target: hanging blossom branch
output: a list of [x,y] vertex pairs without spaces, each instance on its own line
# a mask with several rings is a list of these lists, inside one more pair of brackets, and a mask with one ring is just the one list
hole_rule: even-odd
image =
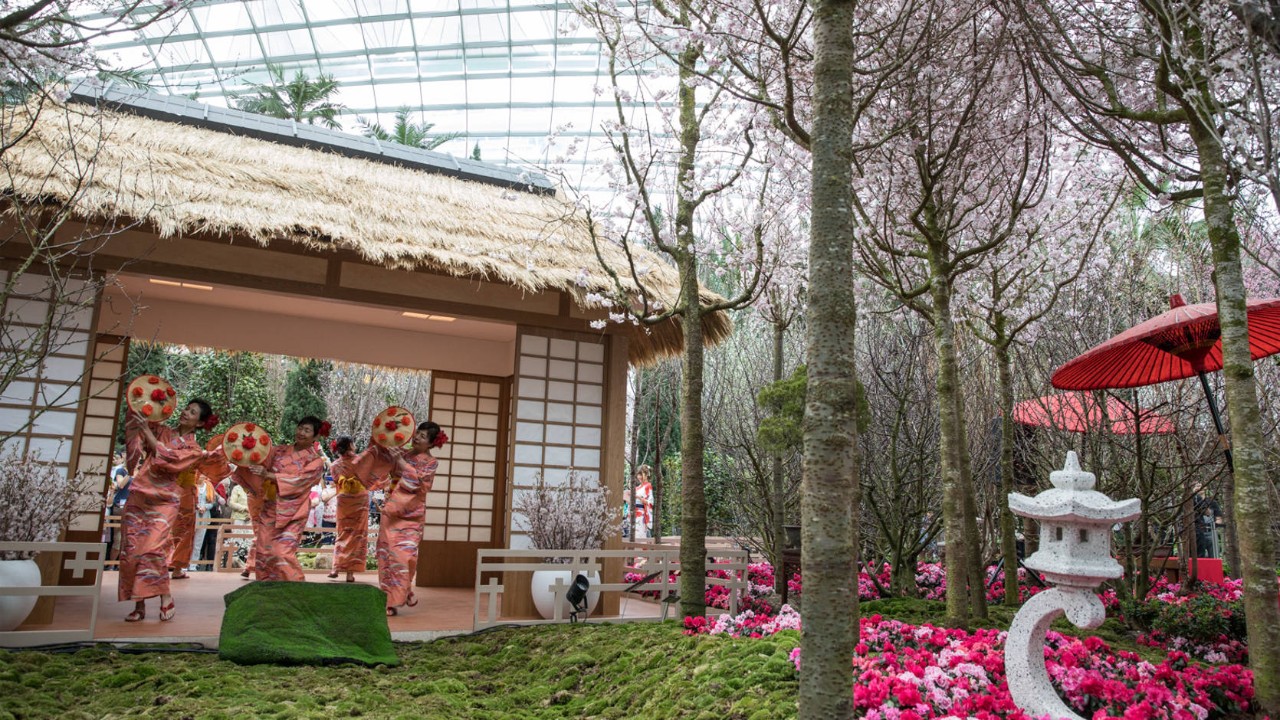
[[[677,260],[687,253],[719,277],[727,279],[735,294],[720,300],[703,293],[699,297],[700,315],[749,305],[769,282],[774,264],[771,250],[786,203],[769,194],[775,191],[769,156],[760,157],[758,114],[725,101],[732,99],[711,83],[698,83],[712,92],[691,117],[677,117],[672,103],[673,68],[663,62],[651,76],[636,79],[628,71],[662,55],[618,8],[588,3],[579,8],[580,17],[592,27],[606,51],[609,85],[596,91],[613,95],[613,115],[602,127],[613,156],[602,165],[616,194],[598,205],[583,194],[576,194],[578,220],[584,225],[608,285],[585,293],[586,304],[610,309],[610,321],[652,326],[686,313],[685,300],[661,296],[657,273],[662,271],[637,248],[652,248]],[[698,162],[688,162],[687,144],[697,147]]]
[[[80,488],[86,485],[84,472],[68,477],[56,463],[41,460],[37,453],[23,454],[13,445],[0,452],[0,540],[16,542],[52,542],[58,539],[77,513],[102,511],[94,501],[96,495],[81,493]],[[0,551],[0,560],[30,559],[35,553]]]
[[575,470],[570,470],[566,483],[558,485],[549,484],[539,472],[536,477],[536,486],[531,490],[518,493],[513,508],[518,515],[517,524],[527,533],[534,548],[546,550],[589,550],[602,548],[606,539],[620,535],[622,527],[622,508],[609,506],[605,485]]

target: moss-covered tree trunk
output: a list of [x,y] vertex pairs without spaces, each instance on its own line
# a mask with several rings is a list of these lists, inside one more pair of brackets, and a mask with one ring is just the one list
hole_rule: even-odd
[[[702,313],[694,230],[694,205],[688,192],[678,192],[676,201],[675,224],[677,264],[681,279],[680,302],[682,309],[682,329],[684,335],[681,430],[682,511],[680,557],[681,571],[680,590],[683,615],[701,617],[705,614],[706,540],[706,505],[704,479],[704,440],[702,410],[704,344],[702,328]],[[681,54],[679,68],[680,155],[677,164],[677,175],[682,186],[686,179],[692,178],[700,139],[693,71],[701,51],[695,43],[689,43]],[[682,2],[681,14],[687,28],[688,3]]]
[[[783,461],[781,452],[776,452],[772,460],[773,512],[771,519],[773,537],[772,542],[775,566],[774,579],[774,591],[780,595],[785,591],[787,580],[783,560],[783,555],[786,543],[785,524],[785,481],[783,469]],[[773,325],[773,380],[775,384],[782,380],[784,365],[784,344],[786,325],[776,321]]]
[[1001,552],[1003,561],[1005,586],[1004,604],[1012,608],[1020,603],[1016,540],[1015,519],[1009,508],[1008,497],[1014,490],[1014,398],[1011,354],[1009,344],[1004,337],[1006,322],[1004,315],[997,313],[995,320],[996,340],[994,348],[998,369],[1001,422],[1001,490],[999,494]]
[[1280,717],[1280,612],[1270,524],[1270,489],[1263,452],[1264,440],[1249,342],[1246,295],[1241,262],[1241,244],[1227,187],[1227,170],[1221,145],[1214,131],[1193,120],[1189,126],[1199,154],[1207,235],[1212,246],[1215,285],[1220,325],[1224,376],[1234,462],[1234,505],[1239,545],[1240,571],[1244,584],[1244,599],[1250,660],[1257,703],[1272,717]]
[[919,588],[916,582],[916,570],[919,556],[915,554],[908,555],[898,547],[893,550],[891,559],[890,592],[894,597],[919,597]]
[[985,558],[982,552],[982,544],[977,525],[978,514],[975,485],[972,472],[972,460],[968,442],[965,420],[965,404],[958,377],[959,359],[954,359],[953,364],[956,369],[955,394],[956,410],[956,433],[960,456],[960,485],[963,495],[963,522],[965,546],[967,550],[967,569],[970,592],[970,611],[973,618],[986,619],[988,615],[985,591]]
[[952,316],[950,278],[941,259],[942,249],[930,242],[931,295],[933,303],[933,323],[936,359],[938,366],[936,377],[936,392],[939,411],[939,449],[943,490],[943,510],[945,545],[945,565],[947,580],[946,607],[946,622],[953,627],[968,626],[970,612],[969,563],[965,532],[965,501],[961,469],[961,454],[957,395],[959,391],[954,322]]
[[857,639],[857,513],[850,513],[859,483],[856,453],[856,376],[854,363],[856,308],[852,281],[853,233],[852,196],[853,72],[853,0],[813,0],[813,33],[814,49],[811,232],[807,313],[807,352],[808,374],[804,427],[804,465],[802,481],[802,565],[806,583],[798,714],[802,720],[836,720],[852,717],[852,655]]

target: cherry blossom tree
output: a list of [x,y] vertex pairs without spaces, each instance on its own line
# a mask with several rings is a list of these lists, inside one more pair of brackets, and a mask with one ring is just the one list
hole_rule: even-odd
[[1242,59],[1253,36],[1239,21],[1229,2],[1178,0],[1096,0],[1087,4],[1061,0],[1004,0],[1007,15],[1016,22],[1029,66],[1082,139],[1113,152],[1137,182],[1172,201],[1194,201],[1202,210],[1212,252],[1234,466],[1234,499],[1251,659],[1259,703],[1268,714],[1280,715],[1280,605],[1275,578],[1270,499],[1256,382],[1250,352],[1240,231],[1239,155],[1262,138],[1223,135],[1232,109],[1259,96]]
[[857,637],[857,562],[858,514],[850,509],[860,506],[857,451],[855,346],[856,302],[851,281],[854,219],[852,208],[855,44],[852,31],[856,4],[850,0],[815,0],[813,4],[813,120],[807,143],[812,156],[811,175],[812,191],[808,297],[806,309],[808,377],[805,414],[802,492],[802,559],[806,581],[806,616],[802,643],[806,668],[800,679],[799,718],[807,719],[852,717],[851,687],[853,679],[850,661]]
[[[5,3],[0,10],[0,183],[5,195],[6,222],[0,236],[0,251],[9,261],[0,273],[0,342],[8,349],[0,360],[0,392],[5,392],[18,380],[30,393],[49,354],[75,352],[102,289],[113,284],[120,267],[105,267],[93,254],[107,239],[134,226],[128,221],[73,222],[75,205],[93,188],[113,181],[95,174],[95,159],[106,130],[92,108],[68,105],[68,84],[74,77],[97,75],[106,79],[137,80],[131,68],[111,68],[89,43],[112,34],[132,32],[169,17],[181,9],[180,3],[88,1],[71,5],[50,0]],[[79,383],[48,387],[48,393],[21,426],[0,435],[0,440],[22,433],[49,407],[69,408]],[[28,178],[29,166],[50,168],[44,177]],[[48,121],[63,113],[69,121]]]
[[[606,167],[617,195],[597,202],[580,197],[582,212],[596,246],[599,262],[613,283],[613,292],[590,295],[589,300],[612,308],[612,320],[650,325],[679,318],[684,339],[681,397],[681,486],[682,490],[681,577],[682,611],[688,616],[704,615],[706,508],[703,417],[705,316],[750,304],[768,283],[776,229],[787,225],[776,218],[787,206],[772,194],[768,153],[756,143],[758,114],[692,70],[707,69],[702,43],[697,39],[694,1],[628,7],[586,1],[575,6],[579,17],[593,29],[605,48],[609,85],[601,90],[614,97],[614,114],[602,127],[615,154]],[[675,262],[680,293],[666,298],[646,278],[650,272],[630,249],[634,243],[657,251]],[[622,267],[606,259],[604,245],[614,243],[626,260]],[[705,275],[726,297],[705,293],[700,283]],[[628,73],[627,69],[642,65],[656,68],[642,79]],[[678,57],[674,66],[654,59]]]
[[1011,51],[1008,26],[989,6],[939,2],[921,20],[927,40],[914,65],[882,93],[873,110],[876,122],[897,132],[877,149],[860,159],[860,179],[855,199],[859,216],[858,255],[861,270],[933,325],[938,369],[936,391],[940,415],[940,446],[948,587],[948,621],[959,626],[986,614],[982,562],[978,554],[977,511],[965,425],[957,352],[957,307],[964,300],[960,278],[981,266],[984,258],[1027,231],[1021,220],[1044,200],[1052,157],[1052,131],[1047,107]]
[[1001,426],[1001,490],[998,494],[1001,554],[1005,570],[1005,605],[1019,605],[1015,520],[1008,508],[1008,495],[1014,491],[1014,386],[1013,349],[1023,336],[1038,331],[1038,325],[1054,308],[1061,292],[1088,267],[1105,266],[1106,257],[1093,252],[1097,239],[1106,231],[1121,188],[1107,164],[1095,162],[1088,150],[1062,137],[1054,149],[1046,193],[1036,206],[1024,211],[1008,241],[988,252],[981,266],[969,278],[965,308],[969,330],[992,349],[998,372]]

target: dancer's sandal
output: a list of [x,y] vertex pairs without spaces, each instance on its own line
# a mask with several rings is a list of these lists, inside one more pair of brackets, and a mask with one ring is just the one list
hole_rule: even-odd
[[353,583],[356,581],[355,578],[354,573],[347,572],[346,582],[349,583]]
[[340,576],[337,570],[333,571],[326,576],[330,579],[336,579]]
[[246,568],[246,569],[241,572],[240,575],[242,579],[249,579],[250,577],[250,570]]
[[124,620],[130,623],[141,621],[145,619],[145,608],[142,606],[137,606],[134,610],[127,615]]
[[171,579],[175,580],[180,579],[187,579],[190,577],[186,570],[177,570],[172,573]]
[[418,600],[413,592],[410,592],[407,597],[405,604],[410,607],[414,607],[418,604]]
[[387,617],[394,617],[398,615],[398,610],[394,607],[386,607],[386,613]]
[[159,618],[161,622],[171,621],[174,617],[176,612],[175,602],[171,600],[168,605],[161,605]]

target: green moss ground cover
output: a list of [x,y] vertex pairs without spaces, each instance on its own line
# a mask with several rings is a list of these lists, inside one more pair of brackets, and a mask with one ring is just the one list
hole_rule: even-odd
[[124,654],[103,648],[74,653],[0,652],[0,718],[324,718],[347,717],[384,718],[667,718],[771,720],[795,716],[797,679],[788,655],[800,638],[794,631],[762,640],[684,637],[677,623],[660,624],[553,626],[506,630],[421,644],[397,644],[402,666],[394,668],[347,665],[320,667],[239,666],[206,654]]
[[[396,644],[401,667],[235,665],[210,654],[172,653],[125,654],[103,646],[74,653],[0,652],[0,720],[11,718],[337,718],[615,718],[737,720],[776,720],[795,717],[798,680],[788,654],[799,642],[799,633],[787,632],[761,639],[683,636],[680,624],[564,625],[509,629],[427,643]],[[914,624],[937,621],[943,614],[942,602],[896,599],[862,603],[864,615],[879,614]],[[1082,632],[1061,621],[1054,628],[1075,635],[1097,634],[1117,649],[1131,650],[1157,662],[1164,653],[1135,643],[1121,624],[1111,620],[1097,631]],[[1015,611],[994,605],[987,627],[1007,628]]]

